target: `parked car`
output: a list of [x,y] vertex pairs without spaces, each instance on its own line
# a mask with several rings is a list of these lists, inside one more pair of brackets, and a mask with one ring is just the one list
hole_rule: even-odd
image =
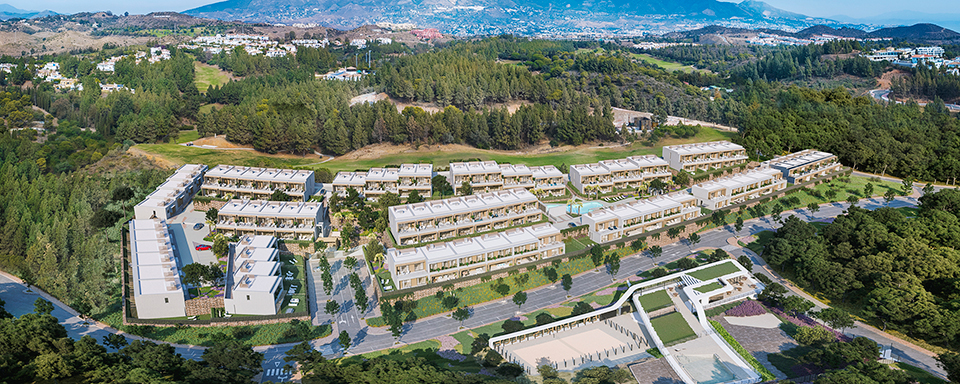
[[203,251],[210,250],[212,246],[204,244],[199,244],[201,245],[198,245],[194,248],[198,251]]
[[568,226],[572,228],[577,227],[577,225],[575,223],[571,222],[570,223],[569,221]]
[[205,224],[203,223],[196,223],[193,227],[194,230],[199,230],[203,228]]

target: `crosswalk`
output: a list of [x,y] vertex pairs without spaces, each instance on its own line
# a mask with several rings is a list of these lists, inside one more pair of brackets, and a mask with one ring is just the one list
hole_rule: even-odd
[[278,368],[274,369],[268,369],[264,372],[264,376],[289,376],[292,374],[289,370],[282,368]]

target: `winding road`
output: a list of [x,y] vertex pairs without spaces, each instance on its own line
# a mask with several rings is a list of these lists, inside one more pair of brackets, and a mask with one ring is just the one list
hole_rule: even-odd
[[[752,258],[756,267],[754,271],[764,273],[812,301],[822,308],[824,304],[804,294],[768,269],[762,259],[749,250],[735,245],[734,236],[743,237],[778,228],[779,224],[768,218],[748,220],[740,232],[736,233],[730,225],[701,233],[701,240],[694,248],[686,240],[663,246],[662,256],[654,260],[646,252],[622,258],[620,271],[615,277],[619,283],[641,271],[648,270],[687,256],[697,248],[723,248],[734,257],[746,255]],[[507,298],[471,307],[472,316],[462,324],[467,328],[474,328],[502,321],[520,314],[532,312],[567,300],[567,294],[557,283],[528,291],[528,298],[521,311]],[[332,336],[310,342],[317,350],[328,356],[341,352],[335,337],[343,327],[354,341],[349,353],[362,353],[399,346],[387,329],[369,327],[362,323],[337,326]],[[846,334],[867,337],[886,347],[891,347],[895,357],[945,378],[947,373],[937,365],[933,353],[858,322],[855,327],[846,330]],[[409,344],[459,332],[459,322],[445,315],[438,315],[405,324],[403,334],[399,340],[399,344]],[[70,337],[76,338],[88,334],[100,339],[108,333],[122,333],[103,324],[92,322],[86,326],[74,310],[46,294],[42,294],[56,305],[53,313],[67,329]],[[14,277],[0,272],[0,294],[7,302],[7,309],[16,316],[32,311],[36,293],[24,293],[25,287]],[[284,354],[296,344],[281,344],[253,348],[265,354],[264,371],[261,380],[277,380],[290,376],[282,371]],[[608,286],[614,281],[603,269],[584,273],[574,277],[570,296],[581,296]],[[844,203],[822,204],[818,212],[801,209],[784,212],[784,218],[792,214],[805,221],[824,221],[842,214],[850,204]],[[882,198],[866,199],[858,203],[860,207],[871,209],[887,206],[894,207],[914,206],[918,203],[916,197],[899,197],[888,204]],[[198,359],[204,347],[173,344],[178,352],[186,358]],[[311,264],[310,273],[318,273]],[[138,337],[125,334],[129,339]]]

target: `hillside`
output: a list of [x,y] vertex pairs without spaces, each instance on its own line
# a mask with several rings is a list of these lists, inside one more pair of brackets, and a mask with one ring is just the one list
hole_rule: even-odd
[[898,39],[932,41],[943,41],[960,40],[960,34],[952,30],[933,24],[917,24],[910,26],[880,29],[871,33],[872,37],[886,37]]

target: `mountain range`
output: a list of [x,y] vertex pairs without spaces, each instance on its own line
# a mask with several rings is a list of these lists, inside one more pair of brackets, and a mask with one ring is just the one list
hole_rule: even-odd
[[909,26],[883,28],[870,32],[852,28],[842,27],[838,28],[822,25],[813,26],[793,33],[775,30],[763,29],[753,31],[741,28],[728,28],[717,26],[711,26],[694,30],[670,33],[666,37],[677,38],[692,38],[705,35],[728,34],[733,34],[749,32],[763,32],[785,36],[800,38],[808,38],[818,35],[828,35],[857,38],[888,38],[908,40],[920,42],[950,42],[960,40],[960,33],[934,24],[922,23]]
[[57,14],[57,13],[49,10],[39,11],[22,10],[7,4],[0,4],[0,20],[7,20],[13,18],[20,18],[27,19],[43,17]]

